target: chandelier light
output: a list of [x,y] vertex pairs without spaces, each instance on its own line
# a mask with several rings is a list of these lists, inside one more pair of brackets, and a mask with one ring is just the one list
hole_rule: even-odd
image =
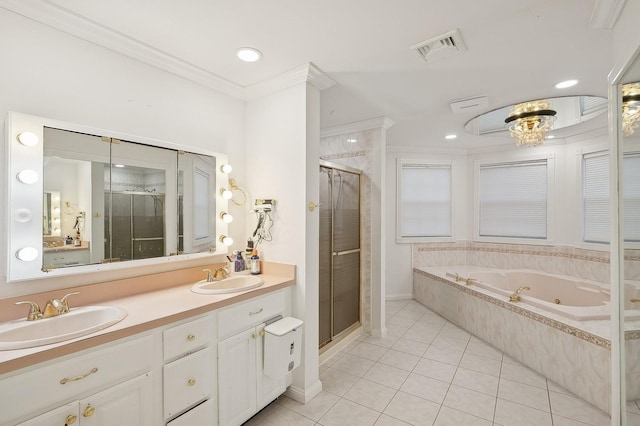
[[515,140],[517,146],[536,146],[544,143],[546,133],[553,129],[553,122],[555,119],[556,111],[552,110],[549,102],[545,100],[535,100],[514,105],[509,112],[509,116],[505,119],[505,123],[509,125],[509,130],[511,135]]
[[631,136],[638,127],[640,127],[640,83],[631,83],[623,85],[622,90],[623,97],[622,100],[622,122],[623,134],[626,136]]

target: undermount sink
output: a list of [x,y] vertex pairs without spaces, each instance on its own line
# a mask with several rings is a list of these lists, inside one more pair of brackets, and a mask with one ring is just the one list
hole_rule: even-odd
[[239,292],[256,288],[262,285],[264,282],[260,277],[249,275],[236,275],[217,281],[211,281],[203,280],[196,283],[191,289],[192,292],[202,294],[219,294]]
[[58,316],[30,321],[24,319],[16,320],[0,324],[0,350],[7,350],[22,349],[60,342],[89,334],[116,324],[127,316],[127,312],[120,308],[108,306],[88,306],[84,307],[71,308],[69,312]]

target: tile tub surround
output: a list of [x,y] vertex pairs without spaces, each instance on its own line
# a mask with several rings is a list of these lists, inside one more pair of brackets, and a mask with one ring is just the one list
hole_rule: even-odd
[[[605,283],[609,282],[610,267],[608,251],[589,250],[566,246],[542,246],[510,244],[485,243],[462,241],[450,243],[422,243],[413,245],[413,267],[422,267],[456,265],[480,266],[505,269],[530,269],[555,274],[565,275],[587,279]],[[625,257],[625,268],[629,270],[628,279],[632,279],[635,275],[640,276],[640,257],[636,251],[627,251]]]
[[[482,339],[501,351],[606,412],[610,410],[610,341],[606,336],[608,325],[607,320],[578,322],[547,314],[541,310],[523,304],[514,304],[493,296],[487,290],[465,286],[445,277],[445,268],[414,268],[414,298],[449,321]],[[637,399],[638,395],[627,395],[627,399]]]

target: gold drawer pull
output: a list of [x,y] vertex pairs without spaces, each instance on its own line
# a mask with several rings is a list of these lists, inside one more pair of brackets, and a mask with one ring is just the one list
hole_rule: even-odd
[[189,379],[188,381],[188,385],[192,387],[193,386],[195,386],[196,382],[196,380],[194,379]]
[[86,417],[91,417],[95,412],[95,408],[89,405],[85,410],[83,413],[83,416]]
[[73,415],[68,415],[66,419],[65,420],[65,426],[69,426],[75,423],[77,419],[77,416]]
[[76,381],[83,379],[92,374],[96,373],[98,370],[98,368],[94,367],[88,373],[74,377],[70,378],[64,378],[60,380],[60,384],[65,384],[69,382]]
[[187,339],[189,342],[193,342],[196,338],[195,335],[191,334],[190,333],[187,337]]
[[260,308],[258,311],[252,312],[249,313],[250,316],[259,314],[259,313],[263,312],[263,308]]

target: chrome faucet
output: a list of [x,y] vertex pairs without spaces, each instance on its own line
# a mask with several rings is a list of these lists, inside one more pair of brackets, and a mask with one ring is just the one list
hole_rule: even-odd
[[207,272],[207,282],[211,282],[218,281],[222,280],[226,278],[230,275],[230,273],[227,267],[225,266],[224,266],[217,269],[213,272],[209,269],[203,269],[203,272]]
[[30,304],[30,309],[27,317],[27,321],[32,321],[40,319],[54,317],[69,312],[68,297],[74,295],[79,294],[79,292],[74,292],[67,294],[60,299],[55,298],[47,301],[42,311],[37,303],[30,301],[23,301],[15,302],[16,305],[25,304]]
[[519,288],[510,296],[509,301],[515,303],[520,301],[520,294],[521,292],[526,290],[530,290],[530,287],[526,286],[523,286]]

